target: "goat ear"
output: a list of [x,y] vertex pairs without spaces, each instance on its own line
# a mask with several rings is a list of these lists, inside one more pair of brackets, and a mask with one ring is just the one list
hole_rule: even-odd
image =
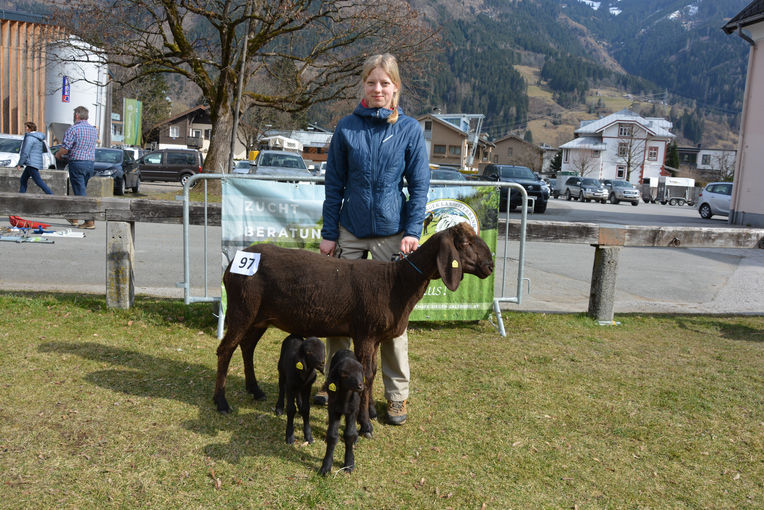
[[453,236],[444,236],[441,242],[441,246],[437,258],[437,265],[440,276],[447,288],[453,292],[457,289],[463,276],[461,260],[460,255],[454,244]]

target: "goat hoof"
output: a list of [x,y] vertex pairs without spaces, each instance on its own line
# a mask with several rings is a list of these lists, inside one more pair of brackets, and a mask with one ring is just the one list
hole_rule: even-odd
[[363,433],[364,437],[368,439],[372,439],[373,437],[373,433],[370,431]]
[[289,444],[293,444],[295,440],[294,436],[290,437],[287,437],[286,439],[286,443]]
[[228,414],[232,412],[231,408],[224,397],[222,398],[215,398],[213,399],[216,405],[217,410],[222,414]]
[[354,469],[354,464],[349,464],[351,465],[345,465],[343,466],[343,470],[348,473],[352,473]]
[[319,471],[319,473],[320,475],[325,477],[326,476],[330,473],[331,469],[331,467],[327,468],[325,468],[322,466]]
[[253,398],[256,401],[262,401],[267,399],[266,395],[262,390],[258,389],[257,390],[252,392]]
[[275,410],[275,414],[276,416],[280,416],[282,415],[284,411],[283,408],[276,408]]

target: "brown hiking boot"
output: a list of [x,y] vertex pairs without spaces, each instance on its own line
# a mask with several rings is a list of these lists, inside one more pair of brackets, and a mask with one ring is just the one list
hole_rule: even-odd
[[79,225],[79,228],[86,229],[96,229],[95,224],[93,220],[88,220]]
[[407,400],[397,401],[393,401],[387,400],[387,423],[393,425],[402,425],[406,422],[407,416]]
[[77,227],[79,223],[79,220],[75,219],[67,219],[70,225]]
[[324,389],[320,390],[314,395],[313,402],[316,405],[323,406],[327,405],[328,401],[328,392]]

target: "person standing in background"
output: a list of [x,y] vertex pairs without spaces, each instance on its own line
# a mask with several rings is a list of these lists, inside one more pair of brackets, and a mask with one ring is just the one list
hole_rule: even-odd
[[36,124],[30,121],[25,123],[25,134],[20,151],[20,156],[17,165],[18,169],[25,167],[20,178],[20,184],[19,193],[26,193],[29,178],[31,177],[35,184],[46,194],[54,194],[43,180],[40,174],[40,170],[44,167],[43,155],[45,135],[37,130]]
[[[62,147],[56,154],[56,158],[60,160],[64,155],[69,154],[68,168],[70,182],[74,195],[81,196],[86,196],[87,183],[94,173],[95,149],[98,138],[97,129],[87,122],[89,115],[88,109],[83,106],[78,106],[74,111],[74,123],[65,133],[62,143]],[[90,219],[79,225],[80,228],[89,229],[95,229],[94,219]],[[67,219],[72,225],[78,226],[78,219]]]

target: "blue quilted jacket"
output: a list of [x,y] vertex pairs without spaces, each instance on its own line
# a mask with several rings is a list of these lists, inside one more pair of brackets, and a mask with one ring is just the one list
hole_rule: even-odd
[[[322,239],[337,241],[340,224],[358,238],[389,236],[403,232],[406,236],[420,237],[425,213],[430,174],[423,132],[418,122],[399,111],[399,118],[393,125],[386,121],[392,110],[381,108],[367,108],[360,103],[351,115],[344,117],[338,124],[330,144],[325,177],[325,200],[323,206],[323,218]],[[408,200],[403,192],[404,176],[407,181]]]
[[19,159],[17,164],[20,166],[30,166],[40,170],[45,168],[43,160],[43,142],[45,139],[45,135],[37,131],[26,133],[23,140]]

